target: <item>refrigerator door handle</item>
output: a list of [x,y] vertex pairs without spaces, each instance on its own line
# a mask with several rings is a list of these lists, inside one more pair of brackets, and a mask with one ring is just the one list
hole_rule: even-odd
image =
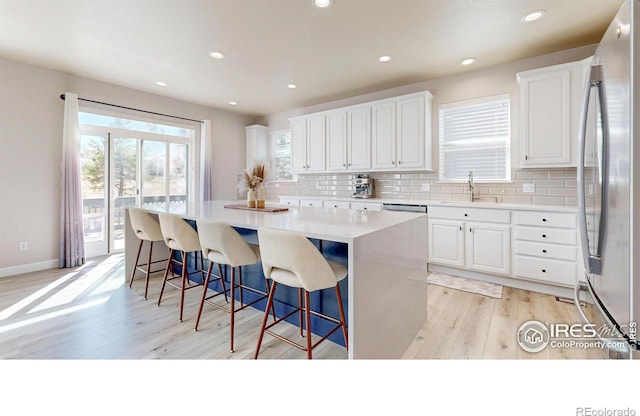
[[[606,95],[602,65],[595,65],[590,67],[589,81],[586,90],[582,111],[580,128],[577,179],[578,207],[578,215],[583,255],[587,272],[601,275],[604,250],[607,217],[608,183],[609,126]],[[600,163],[599,178],[601,185],[600,213],[598,235],[598,242],[595,254],[591,253],[588,238],[585,186],[585,159],[587,124],[591,88],[597,88],[600,107],[602,138],[600,153],[601,158]]]

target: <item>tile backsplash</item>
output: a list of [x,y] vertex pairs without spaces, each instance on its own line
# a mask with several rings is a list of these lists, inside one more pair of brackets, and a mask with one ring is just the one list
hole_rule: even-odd
[[[475,183],[476,192],[480,197],[495,196],[496,202],[568,206],[576,206],[576,168],[565,168],[561,169],[524,169],[512,171],[512,183],[483,183],[479,182]],[[383,173],[368,173],[375,180],[374,197],[383,198],[418,200],[468,201],[470,195],[466,183],[446,183],[438,181],[438,172],[391,172]],[[267,199],[273,201],[284,195],[298,196],[347,197],[352,195],[354,188],[352,182],[353,174],[323,174],[298,175],[297,181],[289,182],[267,182]],[[523,188],[524,184],[533,184],[533,192],[524,192]]]

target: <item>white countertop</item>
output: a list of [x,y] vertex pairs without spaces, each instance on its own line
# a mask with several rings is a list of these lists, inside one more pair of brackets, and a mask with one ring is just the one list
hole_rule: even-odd
[[495,209],[524,210],[563,212],[577,213],[577,207],[554,205],[541,205],[527,204],[505,203],[481,202],[448,201],[436,200],[414,200],[400,199],[378,198],[364,198],[342,197],[306,196],[287,196],[283,195],[278,198],[290,198],[294,199],[307,200],[311,199],[316,200],[338,201],[361,202],[366,202],[388,204],[420,205],[433,206],[450,206]]
[[[242,201],[206,201],[193,206],[185,204],[169,204],[127,206],[157,213],[169,213],[179,215],[184,218],[193,220],[202,219],[225,222],[235,227],[256,230],[262,227],[289,230],[299,232],[308,237],[347,243],[352,242],[355,238],[412,220],[425,214],[412,212],[372,211],[360,211],[335,208],[307,207],[288,207],[288,211],[274,213],[225,208],[224,205],[242,204]],[[281,206],[275,203],[267,203],[267,206]]]

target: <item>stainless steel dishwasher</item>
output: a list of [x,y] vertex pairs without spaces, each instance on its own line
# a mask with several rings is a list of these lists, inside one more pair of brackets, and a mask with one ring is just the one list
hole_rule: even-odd
[[419,204],[411,204],[389,203],[383,203],[383,210],[390,211],[407,211],[414,212],[427,213],[427,205]]

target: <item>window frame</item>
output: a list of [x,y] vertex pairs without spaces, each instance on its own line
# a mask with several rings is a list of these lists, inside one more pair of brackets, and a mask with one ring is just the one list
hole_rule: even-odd
[[443,116],[443,110],[474,106],[480,104],[507,100],[507,119],[508,124],[507,129],[508,133],[508,137],[506,141],[505,158],[505,165],[506,178],[484,179],[474,177],[474,183],[495,184],[513,183],[512,172],[512,162],[511,158],[512,148],[512,140],[511,95],[507,93],[493,95],[445,103],[440,103],[438,110],[438,152],[439,150],[438,159],[439,164],[438,175],[438,183],[448,183],[453,184],[466,183],[469,177],[465,173],[464,177],[451,179],[444,177],[444,171],[443,132],[442,118]]
[[[274,178],[269,180],[269,182],[278,183],[294,183],[298,182],[298,176],[292,171],[290,171],[292,178],[290,179],[275,179],[276,165],[276,137],[288,132],[291,136],[291,129],[281,129],[279,130],[269,131],[268,141],[269,149],[269,165],[271,172],[274,172]],[[291,154],[291,167],[293,162],[293,154]]]

